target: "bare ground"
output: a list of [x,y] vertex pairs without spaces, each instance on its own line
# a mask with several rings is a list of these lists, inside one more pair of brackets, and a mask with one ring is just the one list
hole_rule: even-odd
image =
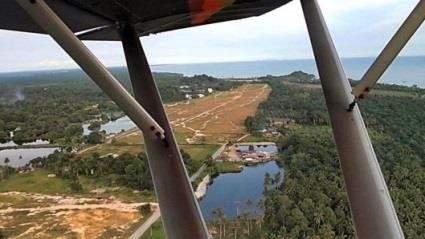
[[[6,236],[12,238],[101,238],[115,236],[118,238],[126,232],[129,227],[143,219],[137,208],[147,203],[128,203],[120,201],[112,197],[103,199],[76,197],[55,195],[56,196],[31,193],[11,192],[0,193],[0,198],[4,203],[0,204],[0,227]],[[153,207],[158,204],[152,203]]]

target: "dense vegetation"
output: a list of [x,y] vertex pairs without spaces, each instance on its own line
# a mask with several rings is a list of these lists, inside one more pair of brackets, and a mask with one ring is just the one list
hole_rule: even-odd
[[[136,190],[141,190],[153,191],[153,186],[148,164],[145,153],[136,155],[128,153],[120,155],[111,155],[113,154],[101,155],[94,153],[90,156],[78,157],[71,153],[57,151],[47,157],[33,159],[28,166],[46,169],[55,174],[59,177],[66,180],[70,180],[70,186],[72,191],[76,192],[80,192],[84,190],[79,180],[83,177],[96,180],[97,184],[109,187],[121,186]],[[194,165],[196,163],[189,154],[181,150],[182,155],[187,168],[195,170]],[[12,168],[1,167],[0,174],[0,181],[7,176],[6,173],[10,174],[14,172]]]
[[[108,121],[121,117],[122,113],[114,103],[80,71],[64,71],[6,74],[0,75],[0,143],[12,140],[10,132],[14,131],[13,141],[19,144],[40,139],[48,140],[61,144],[74,145],[82,142],[82,122],[95,121]],[[186,77],[180,74],[166,73],[158,73],[154,74],[156,80],[164,102],[184,100],[184,94],[178,87],[185,84],[198,91],[210,88],[217,90],[228,90],[237,83],[225,81],[204,75]],[[125,68],[113,68],[112,72],[123,84],[126,88],[130,89],[131,85]],[[85,140],[89,143],[99,141],[99,135],[96,134]]]
[[[272,190],[266,193],[263,234],[268,238],[309,238],[313,237],[328,238],[354,238],[354,233],[343,181],[340,171],[338,159],[329,124],[321,89],[310,84],[294,84],[283,77],[270,79],[268,83],[272,86],[272,92],[268,100],[260,105],[260,109],[255,116],[245,122],[252,132],[270,126],[274,118],[288,118],[296,121],[279,129],[284,136],[279,143],[284,152],[280,156],[279,163],[285,166],[285,183],[277,190]],[[425,91],[415,88],[391,86],[380,86],[376,92],[360,104],[382,169],[404,231],[407,238],[421,238],[425,224],[425,183],[425,128],[422,123],[425,118]]]
[[76,160],[72,154],[64,152],[56,152],[44,158],[38,158],[31,161],[32,166],[38,168],[44,168],[49,170],[61,178],[66,179],[71,181],[71,190],[78,192],[83,190],[82,186],[79,180],[81,176],[95,179],[103,185],[112,187],[115,186],[125,186],[132,189],[141,190],[153,190],[149,169],[144,155],[123,154],[115,158],[111,155],[101,156],[95,153],[93,155]]

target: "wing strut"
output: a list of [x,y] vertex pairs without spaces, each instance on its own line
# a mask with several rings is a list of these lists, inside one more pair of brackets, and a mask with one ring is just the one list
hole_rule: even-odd
[[90,77],[130,118],[146,135],[160,143],[159,139],[164,139],[164,130],[113,76],[106,68],[90,51],[73,33],[43,0],[16,0],[25,11],[30,15],[32,19],[50,35],[74,60]]
[[51,9],[43,0],[16,0],[38,25],[44,29],[74,60],[107,95],[120,107],[143,132],[152,176],[155,188],[160,205],[161,213],[168,238],[208,239],[207,229],[196,200],[181,156],[168,120],[158,91],[138,37],[132,26],[123,26],[122,31],[123,45],[136,100],[130,94],[112,75]]
[[165,139],[168,144],[165,148],[164,145],[158,144],[152,139],[145,136],[145,144],[156,193],[159,202],[163,224],[168,238],[173,238],[204,239],[208,238],[207,230],[203,219],[183,162],[180,152],[163,106],[161,98],[154,80],[147,60],[139,38],[133,26],[124,24],[121,28],[121,36],[126,59],[135,97],[138,102],[143,105],[154,118],[165,129]]
[[404,238],[403,233],[383,176],[359,109],[356,105],[351,112],[347,111],[347,107],[353,99],[349,82],[344,72],[339,58],[318,4],[317,0],[301,0],[303,10],[312,46],[332,125],[334,137],[339,154],[340,162],[345,182],[356,232],[358,238]]
[[369,92],[397,56],[408,42],[424,21],[425,19],[425,0],[421,0],[416,6],[411,13],[388,43],[380,54],[364,75],[361,80],[356,86],[353,90],[353,95],[357,98],[363,98],[365,93]]

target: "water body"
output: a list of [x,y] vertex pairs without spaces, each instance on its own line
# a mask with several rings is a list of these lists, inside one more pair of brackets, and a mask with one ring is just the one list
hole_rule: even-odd
[[[105,131],[107,135],[108,134],[119,133],[124,130],[124,131],[136,127],[136,125],[127,117],[129,116],[124,116],[114,121],[110,121],[107,123],[101,125],[100,131]],[[89,124],[83,124],[83,135],[87,135],[91,132],[88,128]]]
[[[21,167],[27,164],[29,161],[38,157],[45,157],[51,154],[56,150],[59,150],[59,148],[51,147],[53,148],[45,148],[23,149],[14,149],[0,150],[0,165],[4,165],[5,158],[7,158],[11,161],[7,164],[12,167]],[[45,145],[51,143],[48,141],[39,139],[33,142],[23,143],[23,145]],[[0,148],[5,147],[17,146],[16,142],[11,141],[4,143],[0,144]]]
[[[234,77],[256,77],[268,75],[285,75],[295,71],[301,70],[308,73],[318,75],[316,65],[313,59],[307,59],[303,60],[273,60],[245,62],[212,63],[198,64],[181,64],[159,65],[151,66],[155,72],[168,72],[179,73],[190,76],[197,74],[205,74],[217,77],[229,78]],[[398,57],[389,68],[380,81],[382,83],[405,85],[409,86],[416,85],[425,89],[425,56],[419,56],[417,57]],[[358,81],[375,59],[374,58],[343,58],[342,61],[347,76]]]
[[0,150],[0,165],[4,165],[5,163],[4,162],[6,158],[9,158],[10,162],[8,164],[9,166],[14,167],[21,167],[29,163],[29,161],[38,157],[45,157],[53,153],[57,150],[59,150],[59,148],[36,148],[32,149],[14,149]]
[[210,220],[214,218],[212,211],[217,208],[221,208],[228,219],[229,218],[233,218],[237,216],[237,207],[239,207],[239,214],[240,214],[247,210],[246,203],[249,199],[252,203],[252,207],[250,211],[254,212],[256,207],[263,196],[264,184],[264,177],[267,172],[273,175],[282,170],[278,166],[274,161],[253,166],[244,167],[243,171],[239,173],[228,173],[219,175],[208,188],[206,196],[200,201],[200,205],[203,215],[206,220]]
[[[39,145],[50,144],[50,142],[46,140],[38,139],[32,142],[24,143],[21,145]],[[11,141],[4,143],[0,143],[0,148],[4,147],[8,147],[17,146],[19,145],[12,141]]]

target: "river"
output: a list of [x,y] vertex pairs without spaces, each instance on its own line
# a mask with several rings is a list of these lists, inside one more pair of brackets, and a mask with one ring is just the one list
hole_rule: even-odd
[[[207,220],[214,219],[213,210],[218,208],[222,209],[227,218],[235,218],[238,214],[240,215],[245,212],[249,212],[254,213],[258,204],[263,197],[264,183],[265,174],[268,173],[272,176],[283,170],[279,168],[275,161],[272,161],[267,163],[244,167],[243,171],[239,173],[228,173],[219,175],[208,188],[207,193],[200,201],[200,207],[204,217]],[[248,199],[252,203],[250,207],[247,207],[247,203]]]

